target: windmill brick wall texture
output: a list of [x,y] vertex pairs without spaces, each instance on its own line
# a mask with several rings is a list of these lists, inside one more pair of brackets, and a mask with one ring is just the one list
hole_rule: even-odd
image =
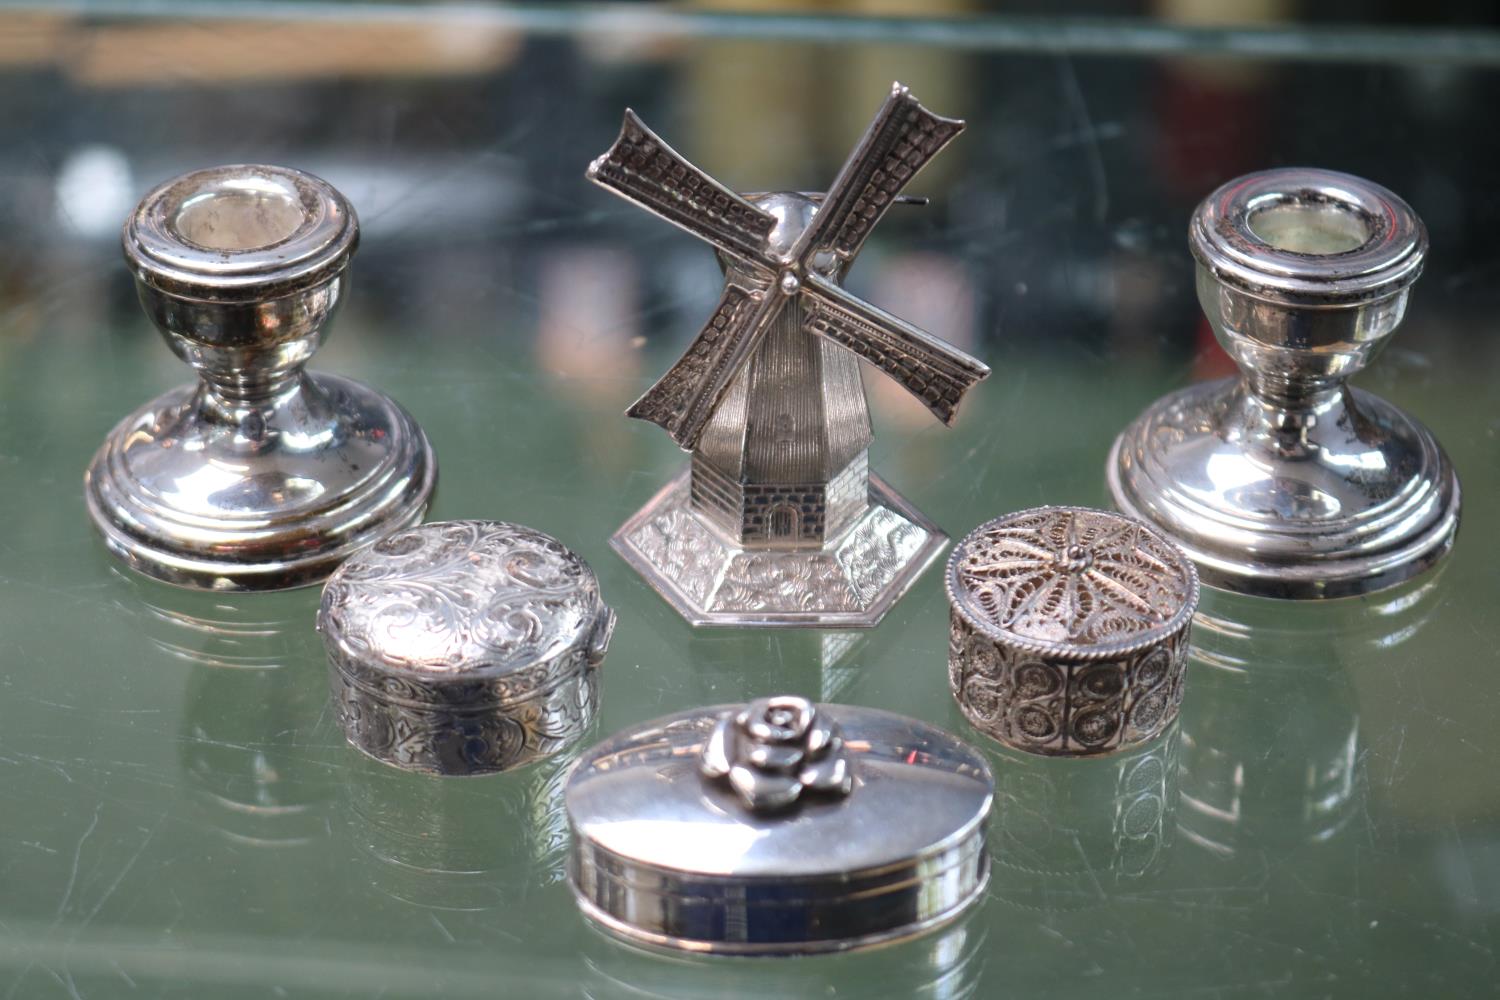
[[698,513],[740,545],[757,544],[775,547],[820,547],[826,539],[836,537],[866,509],[868,502],[868,455],[863,450],[842,470],[826,482],[773,484],[737,482],[718,470],[712,463],[695,454],[691,469],[691,503]]

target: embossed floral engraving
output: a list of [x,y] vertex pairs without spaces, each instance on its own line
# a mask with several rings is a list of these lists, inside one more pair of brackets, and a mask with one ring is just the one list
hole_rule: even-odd
[[852,773],[838,726],[806,699],[790,695],[756,700],[738,712],[727,713],[719,719],[704,748],[700,764],[701,773],[712,781],[726,780],[747,807],[754,812],[773,812],[792,806],[806,791],[841,796],[852,790]]
[[468,710],[441,705],[414,705],[394,702],[352,681],[349,676],[331,664],[330,677],[335,711],[350,742],[365,753],[407,770],[448,775],[481,774],[509,770],[567,749],[586,731],[598,708],[597,671],[574,670],[549,691],[527,702],[502,708],[490,705]]
[[614,546],[692,621],[727,621],[730,615],[750,616],[744,620],[862,625],[871,623],[905,589],[947,539],[937,529],[898,502],[883,484],[871,490],[869,507],[826,548],[802,550],[756,550],[732,548],[693,512],[687,477],[683,475],[626,524],[613,539]]
[[363,659],[371,658],[421,674],[463,674],[498,666],[520,666],[549,657],[576,643],[599,613],[597,582],[583,561],[551,537],[525,527],[497,522],[457,521],[425,525],[397,533],[348,561],[330,580],[321,603],[325,629]]
[[595,576],[583,561],[551,537],[521,526],[499,522],[459,521],[424,525],[398,533],[344,563],[326,586],[318,621],[328,645],[335,704],[349,741],[369,754],[403,768],[446,774],[477,774],[509,769],[565,749],[587,729],[598,708],[597,669],[604,656],[615,616],[600,600]]

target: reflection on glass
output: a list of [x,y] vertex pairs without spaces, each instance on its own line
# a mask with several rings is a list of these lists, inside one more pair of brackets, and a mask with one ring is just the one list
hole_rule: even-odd
[[311,610],[317,595],[307,598],[306,593],[230,596],[164,586],[113,565],[106,570],[128,596],[116,602],[138,620],[150,643],[166,657],[195,666],[226,669],[267,670],[303,665],[303,657],[313,653],[315,664],[323,662],[311,633]]
[[[563,754],[508,773],[468,778],[441,778],[402,771],[351,751],[342,779],[341,805],[356,865],[367,882],[385,896],[433,910],[482,911],[501,906],[518,891],[562,882],[568,837],[562,798],[563,780],[577,753]],[[591,744],[594,734],[586,734],[580,745]]]
[[987,961],[985,924],[968,916],[932,935],[854,955],[806,956],[791,960],[732,960],[693,957],[683,953],[649,949],[623,942],[590,925],[579,940],[586,970],[581,993],[590,1000],[611,1000],[627,997],[643,1000],[701,1000],[706,997],[745,995],[772,998],[818,995],[902,997],[920,1000],[958,1000],[976,996]]
[[241,596],[220,595],[169,587],[111,567],[112,580],[122,588],[117,604],[134,615],[154,648],[162,654],[161,669],[187,664],[178,747],[182,769],[195,806],[204,824],[240,845],[276,849],[294,848],[327,836],[327,804],[332,794],[325,770],[305,749],[323,713],[327,695],[320,671],[305,668],[321,660],[310,625],[308,593]]
[[864,673],[861,662],[868,647],[868,631],[776,630],[774,634],[694,629],[679,621],[680,639],[699,684],[697,702],[705,704],[749,700],[771,692],[794,693],[822,702],[860,701],[855,693]]
[[1179,727],[1171,726],[1158,741],[1119,754],[1089,759],[1068,759],[1026,754],[987,746],[996,780],[996,797],[990,838],[993,861],[992,892],[1009,903],[1025,909],[1056,911],[1103,905],[1111,892],[1159,870],[1169,850],[1178,795]]
[[1361,599],[1327,602],[1268,601],[1207,590],[1193,628],[1188,692],[1181,719],[1183,745],[1179,829],[1187,841],[1226,859],[1246,850],[1320,843],[1338,838],[1362,810],[1365,788],[1358,702],[1349,671],[1352,665],[1416,636],[1436,605],[1440,579],[1431,575],[1412,586]]
[[186,684],[182,729],[179,739],[181,764],[191,792],[207,824],[238,843],[271,848],[294,847],[327,836],[327,805],[332,794],[326,769],[302,750],[303,742],[322,714],[327,693],[320,684],[307,685],[305,672],[289,670],[224,670],[214,666],[193,667]]

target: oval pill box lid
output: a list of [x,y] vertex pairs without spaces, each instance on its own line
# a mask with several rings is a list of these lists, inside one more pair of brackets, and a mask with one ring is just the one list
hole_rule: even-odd
[[951,920],[980,896],[988,873],[984,828],[994,792],[987,762],[976,750],[940,729],[895,713],[844,705],[813,705],[799,698],[770,698],[745,706],[725,705],[689,711],[630,728],[584,753],[567,780],[564,796],[573,836],[573,887],[586,914],[612,932],[640,943],[700,951],[745,954],[840,950],[908,936]]

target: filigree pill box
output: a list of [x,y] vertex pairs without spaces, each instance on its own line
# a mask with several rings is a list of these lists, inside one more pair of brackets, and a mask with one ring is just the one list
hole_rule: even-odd
[[947,565],[946,584],[950,608],[949,688],[965,716],[978,729],[1008,747],[1043,755],[1093,755],[1144,744],[1160,735],[1177,716],[1182,697],[1190,625],[1198,602],[1199,582],[1193,563],[1161,531],[1132,518],[1082,507],[1041,507],[1001,517],[975,528],[954,550]]
[[472,520],[429,523],[398,532],[344,562],[325,585],[317,621],[328,652],[333,701],[345,733],[352,745],[381,761],[409,770],[448,775],[474,775],[507,770],[562,751],[585,733],[596,713],[599,698],[598,673],[612,633],[616,615],[602,602],[595,574],[581,558],[548,535],[517,524]]
[[778,696],[740,705],[701,708],[637,725],[582,753],[562,792],[572,837],[569,878],[583,913],[606,932],[633,944],[703,953],[747,956],[842,951],[908,938],[952,922],[982,897],[990,873],[985,831],[995,785],[981,753],[942,730],[905,716],[862,707],[812,703],[800,697]]

